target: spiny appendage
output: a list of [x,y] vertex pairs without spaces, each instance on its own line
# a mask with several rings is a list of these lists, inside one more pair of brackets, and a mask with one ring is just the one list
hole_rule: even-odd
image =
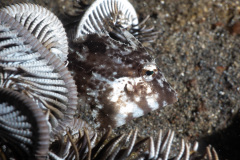
[[49,142],[50,137],[49,136],[49,130],[46,118],[42,112],[35,103],[31,99],[24,95],[9,89],[0,88],[0,148],[1,156],[3,156],[7,159],[15,158],[20,159],[24,159],[27,157],[34,159],[46,159],[48,154]]
[[[176,147],[172,147],[172,143],[174,138],[174,131],[168,131],[163,137],[163,132],[164,131],[160,130],[157,138],[154,143],[153,137],[137,138],[138,133],[137,129],[132,131],[128,134],[122,134],[111,138],[111,128],[100,138],[95,134],[94,136],[90,137],[86,129],[83,135],[82,134],[75,140],[68,132],[68,137],[67,144],[63,150],[68,150],[67,154],[63,155],[65,159],[80,159],[78,160],[87,159],[91,159],[95,160],[100,159],[115,159],[113,160],[137,159],[152,160],[163,159],[167,160],[174,159],[178,160],[183,159],[189,160],[196,159],[218,160],[218,155],[214,148],[207,146],[207,152],[204,154],[200,154],[198,151],[198,142],[193,143],[195,144],[191,148],[191,144],[183,141],[182,139],[180,148]],[[53,159],[64,158],[50,151],[49,156]]]
[[148,26],[145,24],[150,17],[149,14],[147,17],[140,22],[137,26],[138,27],[133,27],[128,31],[131,33],[141,42],[148,42],[152,43],[153,42],[158,38],[159,32],[160,31],[156,31],[154,26],[150,27],[146,27]]
[[1,23],[0,28],[0,34],[5,36],[0,39],[0,70],[1,76],[0,82],[1,88],[8,88],[22,93],[33,99],[48,117],[52,127],[51,137],[53,138],[55,134],[57,134],[62,131],[65,131],[67,124],[71,122],[76,111],[77,99],[77,92],[75,83],[70,73],[64,65],[64,63],[52,53],[50,52],[33,36],[25,28],[9,15],[3,11],[0,11],[0,19]]
[[130,120],[146,114],[151,111],[155,110],[167,105],[172,104],[177,101],[177,94],[171,86],[167,82],[164,76],[149,53],[141,46],[134,36],[133,36],[126,30],[122,33],[128,41],[128,44],[123,43],[114,40],[110,37],[105,35],[92,34],[88,35],[81,39],[80,38],[71,44],[71,52],[69,55],[69,68],[73,71],[75,80],[78,85],[79,100],[82,104],[80,108],[84,108],[85,107],[92,111],[92,115],[96,122],[94,126],[97,128],[107,128],[109,124],[114,128],[124,124]]
[[[70,128],[70,127],[66,129],[66,131],[65,135],[58,135],[58,136],[57,140],[52,143],[50,147],[50,150],[49,155],[51,158],[52,159],[56,159],[60,158],[65,159],[72,159],[74,158],[68,158],[74,156],[71,149],[69,148],[74,146],[71,144],[76,142],[76,145],[79,145],[78,148],[82,146],[82,148],[86,147],[86,140],[82,137],[86,131],[88,133],[87,135],[91,140],[92,141],[91,143],[93,146],[95,142],[97,137],[97,133],[83,120],[78,118],[75,118],[69,125],[74,126]],[[85,142],[83,142],[85,144],[81,144],[82,142],[82,140],[84,140]]]
[[126,0],[98,0],[93,3],[85,13],[78,25],[75,37],[76,39],[86,34],[99,33],[103,33],[109,35],[115,39],[121,40],[121,34],[119,31],[120,28],[124,28],[131,32],[136,38],[142,42],[152,42],[158,37],[158,32],[154,32],[154,27],[148,28],[146,27],[145,23],[149,17],[149,16],[144,19],[141,23],[138,22],[138,18],[135,10],[131,4]]
[[13,17],[20,23],[30,32],[49,50],[63,61],[67,60],[68,49],[68,45],[66,33],[64,28],[60,20],[52,13],[43,7],[34,4],[28,3],[21,3],[19,4],[11,5],[1,9],[3,11],[7,13]]

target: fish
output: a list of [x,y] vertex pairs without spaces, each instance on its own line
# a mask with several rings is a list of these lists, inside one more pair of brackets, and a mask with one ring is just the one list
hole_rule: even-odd
[[[121,40],[117,40],[106,34],[97,33],[87,34],[80,37],[69,42],[69,47],[70,49],[68,57],[69,65],[68,64],[69,69],[72,73],[77,86],[78,94],[79,109],[82,111],[91,111],[91,115],[87,122],[97,129],[107,128],[110,127],[115,128],[125,124],[132,119],[142,116],[150,112],[170,104],[172,104],[177,101],[177,94],[167,81],[157,65],[154,58],[141,44],[132,34],[125,29],[119,28],[117,35],[121,34]],[[89,122],[92,118],[93,122]]]

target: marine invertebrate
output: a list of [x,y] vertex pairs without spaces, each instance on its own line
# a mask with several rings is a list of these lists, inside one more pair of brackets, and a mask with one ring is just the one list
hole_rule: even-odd
[[[56,157],[65,159],[70,153],[70,148],[72,145],[73,141],[81,139],[81,135],[83,135],[83,130],[88,132],[88,137],[96,140],[97,134],[86,122],[79,118],[75,118],[69,125],[70,126],[66,129],[66,133],[59,135],[61,134],[56,135],[59,137],[50,145],[49,151],[50,149],[49,153],[50,157]],[[92,145],[94,145],[94,142],[92,140]],[[70,136],[72,138],[67,138],[68,135],[68,137]],[[71,139],[71,142],[70,141]]]
[[76,35],[75,39],[81,37],[86,34],[95,33],[103,33],[108,34],[109,28],[113,25],[119,25],[125,28],[131,27],[133,24],[133,26],[137,26],[138,22],[138,20],[136,12],[132,5],[126,0],[121,1],[113,0],[98,0],[93,3],[85,13],[80,22],[77,29]]
[[155,40],[158,32],[154,32],[154,27],[150,28],[146,28],[144,24],[149,17],[146,17],[140,24],[138,21],[138,17],[136,11],[128,0],[96,0],[86,11],[80,21],[77,27],[75,34],[76,34],[74,38],[76,39],[83,36],[87,34],[99,33],[109,35],[115,38],[120,39],[122,38],[120,29],[118,28],[122,28],[126,29],[136,37],[140,41],[147,41],[151,42]]
[[38,107],[35,102],[26,96],[15,91],[8,89],[0,88],[0,146],[0,150],[2,154],[0,154],[0,159],[21,158],[25,159],[27,157],[34,159],[44,159],[48,156],[49,138],[49,131],[46,118],[42,112]]
[[78,84],[79,100],[81,107],[85,107],[93,112],[93,118],[95,118],[95,128],[107,128],[109,124],[114,128],[122,125],[132,119],[143,115],[151,111],[173,103],[177,100],[177,94],[166,81],[163,74],[161,73],[154,60],[151,56],[129,32],[123,29],[122,34],[128,42],[128,45],[117,41],[106,35],[90,34],[76,40],[70,44],[71,51],[69,54],[69,67],[74,73],[74,78],[77,84]]
[[22,4],[17,4],[8,6],[1,9],[3,11],[4,11],[14,18],[21,24],[31,33],[49,50],[63,61],[67,60],[68,49],[68,45],[66,33],[61,22],[60,21],[56,16],[45,8],[38,5],[33,4],[29,3],[20,3]]
[[[178,160],[182,159],[191,160],[201,159],[212,160],[218,160],[218,156],[214,148],[207,146],[205,155],[198,152],[198,141],[191,148],[191,144],[187,143],[182,140],[179,150],[178,154],[173,154],[171,148],[174,137],[174,132],[169,130],[163,137],[163,132],[164,131],[160,130],[157,138],[155,144],[152,137],[146,137],[139,140],[137,137],[138,132],[137,129],[127,134],[122,134],[109,139],[111,132],[111,128],[99,139],[96,134],[90,139],[88,133],[85,129],[84,135],[80,135],[78,139],[74,142],[73,138],[68,132],[68,138],[66,148],[70,148],[68,153],[65,154],[64,157],[59,156],[51,152],[49,153],[51,159],[61,159],[61,158],[69,160],[74,159],[82,160],[83,159],[89,159],[96,160],[100,159],[104,160],[106,159],[123,160],[127,159],[146,160],[155,160],[160,159],[169,160],[173,159]],[[144,151],[139,148],[146,144],[148,144]],[[177,150],[174,147],[173,150]]]
[[52,128],[51,137],[52,139],[55,134],[59,134],[65,130],[67,124],[71,122],[76,111],[77,99],[77,93],[75,84],[70,73],[61,61],[52,53],[48,50],[27,30],[12,17],[3,11],[0,11],[0,52],[0,88],[8,88],[24,94],[33,99],[46,115],[49,115],[49,119]]

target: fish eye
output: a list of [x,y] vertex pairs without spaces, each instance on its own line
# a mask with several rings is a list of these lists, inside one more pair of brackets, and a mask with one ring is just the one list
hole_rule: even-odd
[[154,71],[149,71],[149,70],[145,72],[147,76],[149,76],[154,74]]
[[156,77],[158,70],[156,65],[151,63],[148,63],[144,65],[141,71],[141,73],[140,73],[143,79],[143,80],[147,81],[151,81]]

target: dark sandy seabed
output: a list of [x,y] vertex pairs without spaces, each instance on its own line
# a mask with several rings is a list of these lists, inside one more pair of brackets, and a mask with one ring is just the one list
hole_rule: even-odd
[[[179,102],[156,111],[130,122],[126,125],[114,130],[116,134],[127,132],[137,127],[141,136],[153,135],[154,137],[158,133],[159,129],[175,131],[175,142],[178,146],[181,138],[190,142],[199,141],[201,149],[208,144],[214,146],[219,155],[220,159],[237,160],[240,156],[240,56],[240,2],[236,0],[164,0],[140,0],[136,1],[130,0],[138,13],[140,20],[150,14],[150,18],[147,23],[149,26],[153,26],[160,32],[158,38],[155,43],[151,44],[155,51],[157,56],[157,61],[161,70],[165,75],[169,83],[178,91]],[[50,1],[27,1],[43,5],[59,16],[63,12],[70,14],[76,14],[72,8],[72,1],[62,0],[58,2],[54,0]],[[10,3],[23,1],[12,0],[0,1],[0,7]]]

